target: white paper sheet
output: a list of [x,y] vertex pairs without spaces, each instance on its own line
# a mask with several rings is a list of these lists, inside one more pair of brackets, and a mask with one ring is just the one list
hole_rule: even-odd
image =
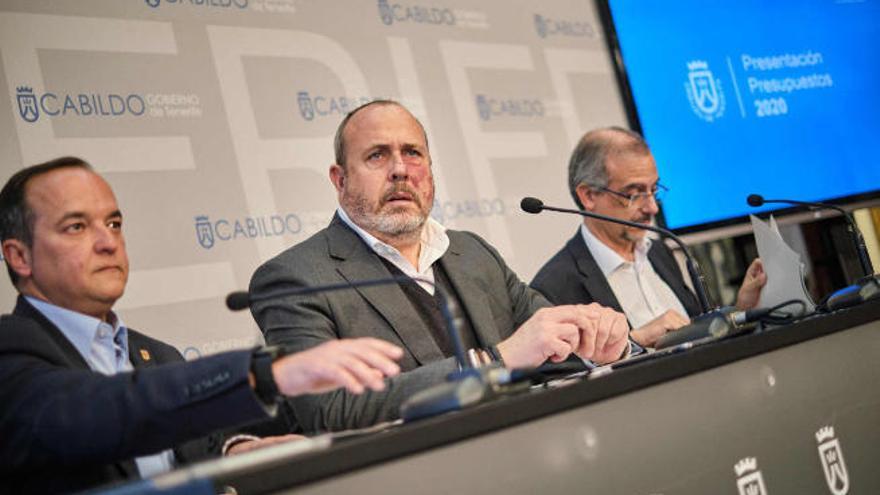
[[802,300],[806,305],[805,312],[813,312],[815,305],[807,290],[804,277],[805,269],[798,253],[792,250],[785,242],[780,234],[774,217],[770,217],[769,225],[755,216],[750,215],[759,256],[763,262],[764,270],[767,275],[767,283],[761,292],[759,307],[771,307],[790,300]]

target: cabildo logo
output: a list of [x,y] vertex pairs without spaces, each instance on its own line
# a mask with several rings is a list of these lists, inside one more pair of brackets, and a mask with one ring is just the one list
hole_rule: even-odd
[[546,113],[542,102],[538,99],[498,99],[482,94],[476,94],[476,104],[478,113],[481,120],[487,121],[493,118],[506,117],[543,117]]
[[244,9],[248,7],[249,0],[145,0],[146,4],[152,8],[159,8],[163,3],[169,5],[190,5],[200,7],[233,8]]
[[302,223],[298,215],[290,213],[284,216],[280,215],[275,215],[260,217],[247,217],[239,219],[220,219],[212,222],[207,215],[195,216],[195,227],[197,242],[205,249],[210,249],[219,241],[230,241],[242,239],[264,238],[279,236],[286,234],[298,234],[302,229]]
[[186,117],[200,117],[202,113],[199,95],[191,94],[172,94],[106,93],[102,92],[86,93],[58,93],[52,92],[36,93],[31,86],[24,85],[16,87],[16,98],[20,117],[27,122],[32,123],[36,122],[44,115],[51,117],[67,117],[110,118],[126,116],[137,117],[143,116],[173,118]]
[[147,107],[143,97],[135,93],[124,95],[111,93],[59,94],[48,92],[37,95],[30,86],[18,86],[16,92],[19,114],[25,121],[32,123],[37,121],[42,114],[52,117],[68,115],[82,117],[94,116],[99,117],[115,117],[124,115],[139,116],[143,115]]
[[357,97],[349,97],[341,96],[335,97],[319,95],[312,96],[308,91],[301,91],[297,93],[297,102],[300,114],[303,119],[307,121],[312,121],[316,116],[320,117],[333,116],[337,117],[345,115],[359,106],[374,100],[373,98],[363,96]]
[[692,109],[697,116],[707,122],[712,122],[723,116],[725,109],[725,100],[720,80],[714,77],[706,61],[700,60],[694,60],[687,63],[688,71],[688,80],[685,84],[686,93]]
[[378,8],[381,21],[386,25],[391,25],[395,22],[411,22],[427,24],[456,26],[456,16],[452,9],[395,3],[389,4],[388,0],[378,0]]
[[442,224],[458,219],[473,218],[481,218],[497,216],[504,216],[508,207],[501,198],[482,198],[476,199],[435,201],[430,215],[436,220]]
[[590,23],[583,21],[575,21],[564,19],[557,19],[549,18],[539,14],[534,14],[534,24],[537,34],[542,38],[546,38],[552,36],[579,37],[587,37],[592,38],[596,37],[596,32]]

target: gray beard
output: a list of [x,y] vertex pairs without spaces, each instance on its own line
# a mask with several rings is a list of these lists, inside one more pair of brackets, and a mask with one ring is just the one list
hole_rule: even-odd
[[369,207],[364,199],[354,200],[344,198],[343,205],[354,223],[370,233],[378,233],[383,236],[395,238],[406,237],[419,234],[427,219],[427,214],[415,214],[402,211],[386,213],[376,213],[369,211]]

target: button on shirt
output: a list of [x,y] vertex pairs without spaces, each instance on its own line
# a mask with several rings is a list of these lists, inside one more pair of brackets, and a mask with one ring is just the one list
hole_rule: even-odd
[[646,236],[636,243],[633,262],[629,262],[593,235],[586,225],[582,223],[580,230],[586,244],[603,274],[606,278],[625,315],[634,329],[645,325],[671,308],[687,318],[686,310],[665,281],[657,274],[648,258],[648,252],[653,241]]
[[378,239],[355,224],[342,208],[338,208],[337,213],[343,222],[355,231],[377,255],[387,260],[411,278],[429,280],[430,284],[420,280],[415,281],[430,294],[434,295],[434,276],[432,265],[441,258],[448,248],[450,243],[445,227],[429,216],[422,231],[420,240],[421,244],[418,266],[414,267],[397,249]]
[[[128,336],[127,329],[119,318],[110,313],[114,320],[112,325],[99,319],[56,306],[41,300],[26,296],[27,301],[57,327],[77,350],[93,371],[110,376],[118,373],[133,371],[133,366],[129,358]],[[135,459],[141,477],[147,477],[170,471],[174,466],[174,451],[167,450],[150,456],[139,457]]]

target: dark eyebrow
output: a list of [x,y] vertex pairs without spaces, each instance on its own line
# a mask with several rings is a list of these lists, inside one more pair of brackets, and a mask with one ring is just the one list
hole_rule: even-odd
[[74,212],[69,212],[64,215],[59,219],[57,223],[58,225],[62,224],[71,219],[84,219],[87,217],[85,213],[77,211],[72,211]]
[[[69,220],[74,219],[86,219],[87,215],[83,212],[77,211],[73,211],[65,214],[57,223],[59,225],[64,223]],[[106,218],[122,218],[122,212],[117,209],[110,213]]]
[[[640,189],[644,186],[640,183],[631,183],[624,186],[623,185],[623,189]],[[646,187],[647,190],[652,190],[658,187],[656,186],[660,183],[659,179],[651,185]]]
[[366,154],[369,154],[376,151],[386,151],[390,149],[390,146],[387,144],[376,144],[366,149]]

